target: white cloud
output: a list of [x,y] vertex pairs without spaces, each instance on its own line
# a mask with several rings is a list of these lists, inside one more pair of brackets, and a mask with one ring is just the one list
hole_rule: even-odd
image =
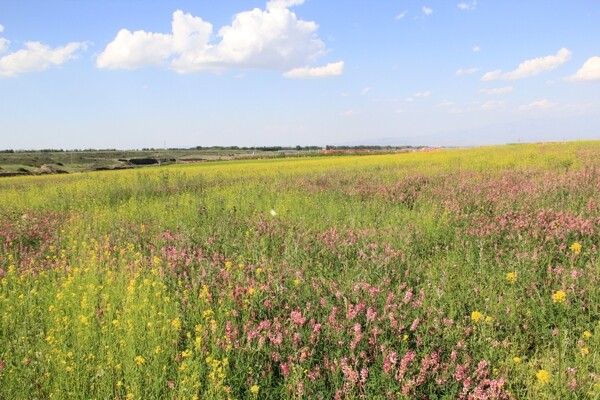
[[453,101],[445,100],[438,104],[438,107],[449,107],[454,105],[455,103]]
[[470,3],[462,2],[457,4],[457,7],[462,10],[473,10],[476,8],[477,2],[478,1],[474,1]]
[[480,46],[476,45],[472,47],[472,51],[475,52],[479,52],[481,50]]
[[579,81],[600,80],[600,56],[595,56],[588,59],[583,65],[575,74],[565,78],[569,81]]
[[429,15],[433,13],[433,10],[430,8],[426,6],[424,6],[422,7],[422,11],[425,15]]
[[506,103],[505,101],[498,101],[494,100],[492,101],[488,101],[481,105],[480,110],[486,111],[495,110],[503,107]]
[[480,92],[489,95],[496,95],[505,94],[513,92],[513,87],[509,86],[508,87],[492,88],[484,88],[480,89]]
[[475,73],[480,69],[478,68],[470,68],[462,69],[463,68],[456,70],[456,76],[470,75]]
[[571,52],[565,48],[561,48],[556,55],[552,55],[536,58],[522,62],[515,70],[504,73],[500,70],[491,71],[483,75],[481,79],[483,81],[488,81],[500,79],[503,80],[513,80],[538,75],[545,71],[550,71],[555,69],[566,62],[571,58]]
[[352,110],[347,110],[343,112],[338,115],[343,116],[347,117],[350,116],[354,114],[354,111]]
[[1,38],[0,36],[0,53],[1,53],[5,52],[8,48],[8,46],[10,43],[10,41],[4,38]]
[[407,14],[407,10],[406,10],[402,12],[397,15],[396,14],[395,20],[400,20]]
[[330,63],[322,67],[302,67],[293,69],[284,73],[283,76],[290,78],[318,78],[334,76],[338,76],[342,74],[344,69],[344,61],[334,63]]
[[172,33],[156,33],[141,31],[132,32],[123,28],[97,58],[97,67],[113,69],[132,69],[150,66],[164,67],[180,73],[189,73],[203,71],[219,71],[227,69],[261,69],[283,71],[289,77],[315,77],[341,74],[344,64],[340,62],[317,68],[303,67],[312,63],[326,51],[325,45],[317,36],[318,25],[314,22],[299,19],[289,7],[303,4],[304,0],[272,0],[267,2],[265,10],[256,8],[236,14],[232,19],[231,24],[221,27],[215,36],[212,24],[190,14],[185,14],[179,10],[173,12]]
[[534,102],[519,107],[519,110],[525,111],[534,110],[547,109],[553,107],[555,104],[546,99],[541,99],[543,100],[532,101]]
[[[52,48],[39,42],[30,41],[25,43],[25,48],[16,51],[0,57],[0,77],[10,77],[29,72],[34,72],[46,70],[52,66],[58,66],[76,57],[76,51],[87,49],[87,43],[81,42],[72,42],[60,47]],[[3,46],[7,46],[8,42],[7,40]]]
[[[10,43],[10,41],[4,38],[0,37],[0,53],[1,53],[5,52],[8,48],[8,46]],[[1,34],[4,30],[4,27],[0,24],[0,32]]]
[[368,93],[371,89],[371,87],[367,87],[369,86],[366,87],[362,90],[360,94],[364,96],[364,95],[368,94]]
[[304,2],[304,0],[272,0],[268,1],[266,6],[268,10],[276,8],[287,8],[298,5],[302,5]]
[[425,98],[430,96],[431,94],[432,93],[428,91],[424,91],[422,92],[417,92],[415,93],[411,96],[405,98],[404,101],[407,102],[411,102],[415,101],[416,98]]

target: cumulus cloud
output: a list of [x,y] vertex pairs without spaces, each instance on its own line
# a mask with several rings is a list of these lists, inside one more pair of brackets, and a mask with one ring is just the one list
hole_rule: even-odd
[[478,1],[474,1],[470,3],[462,2],[457,4],[457,7],[462,10],[473,10],[476,8],[477,2]]
[[429,15],[433,13],[433,10],[430,8],[426,6],[424,6],[422,7],[422,11],[425,15]]
[[555,104],[546,99],[542,99],[542,100],[533,101],[532,103],[526,104],[519,107],[519,110],[525,111],[534,110],[546,109],[554,106]]
[[265,10],[257,8],[239,13],[234,16],[230,25],[223,26],[214,34],[212,24],[190,14],[186,14],[179,10],[173,12],[171,33],[159,33],[122,29],[97,58],[97,67],[112,69],[133,69],[151,66],[163,67],[181,73],[189,73],[203,71],[219,71],[229,69],[264,69],[285,72],[287,77],[316,77],[340,74],[343,69],[343,63],[335,63],[316,68],[305,67],[313,62],[325,53],[325,45],[317,36],[318,25],[314,22],[301,20],[288,7],[303,4],[303,0],[272,0],[267,2]]
[[480,69],[478,68],[464,68],[466,69],[460,68],[462,69],[458,69],[455,74],[457,76],[470,75],[475,73]]
[[290,78],[318,78],[334,76],[338,76],[342,74],[344,69],[344,61],[334,63],[330,63],[322,67],[302,67],[293,69],[284,73],[283,76]]
[[513,87],[509,86],[508,87],[492,88],[484,88],[480,89],[480,92],[489,95],[496,95],[505,94],[513,92]]
[[[78,51],[87,49],[88,44],[84,42],[72,42],[62,46],[54,48],[36,41],[30,41],[25,43],[23,48],[0,57],[0,78],[5,77],[12,77],[23,73],[43,71],[53,66],[59,66],[76,57]],[[4,38],[0,38],[0,53],[7,52],[10,41]],[[4,27],[0,24],[0,32],[3,32]]]
[[502,70],[497,70],[486,73],[481,79],[482,81],[503,80],[511,80],[520,79],[541,74],[542,72],[554,70],[566,62],[571,58],[571,52],[565,48],[561,48],[556,54],[524,61],[515,70],[508,72],[502,72]]
[[595,56],[588,59],[583,65],[575,74],[565,78],[569,81],[579,81],[600,80],[600,56]]

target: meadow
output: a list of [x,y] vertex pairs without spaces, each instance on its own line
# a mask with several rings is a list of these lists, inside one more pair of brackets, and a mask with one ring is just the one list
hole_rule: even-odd
[[49,176],[14,177],[0,180],[0,399],[600,399],[600,141],[546,144],[534,144],[379,155],[235,161]]

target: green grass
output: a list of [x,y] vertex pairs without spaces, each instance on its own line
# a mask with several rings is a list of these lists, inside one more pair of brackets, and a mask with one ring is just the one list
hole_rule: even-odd
[[0,398],[22,399],[73,398],[77,399],[242,398],[382,398],[488,398],[600,398],[600,292],[598,247],[600,240],[600,142],[572,142],[380,155],[235,161],[53,176],[6,178],[0,185]]

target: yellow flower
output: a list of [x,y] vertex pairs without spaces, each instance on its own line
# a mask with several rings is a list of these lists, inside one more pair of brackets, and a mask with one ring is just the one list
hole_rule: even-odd
[[570,246],[570,250],[575,254],[579,254],[581,252],[582,246],[580,243],[576,242],[575,242]]
[[552,299],[553,303],[564,303],[566,299],[566,294],[564,291],[560,290],[559,290],[552,295]]
[[585,339],[589,339],[592,335],[592,333],[586,330],[586,331],[583,332],[583,336]]
[[585,356],[590,353],[588,352],[590,351],[588,347],[584,347],[580,348],[580,354],[583,356]]
[[145,359],[141,356],[136,356],[134,360],[137,365],[143,365],[145,363]]
[[543,369],[540,369],[536,374],[537,379],[543,384],[545,384],[549,382],[551,377],[549,372]]
[[481,312],[477,311],[473,311],[471,314],[471,318],[474,322],[478,323],[483,317],[483,315]]
[[259,275],[263,272],[263,269],[259,267],[256,269],[256,274]]
[[228,269],[230,269],[232,267],[233,263],[231,261],[227,261],[225,264],[225,268]]
[[493,318],[489,316],[488,315],[485,319],[485,322],[489,324],[491,324],[493,322]]
[[249,290],[248,288],[248,294],[251,296],[253,296],[255,293],[256,292],[254,288],[250,288]]
[[178,318],[176,318],[171,321],[171,326],[176,330],[180,330],[181,328],[181,320]]
[[135,397],[135,395],[131,393],[128,393],[126,396],[126,400],[133,400]]
[[255,395],[259,393],[260,387],[257,385],[253,385],[252,387],[251,385],[250,392]]
[[516,272],[508,272],[506,275],[506,280],[512,283],[515,283],[517,280],[517,276]]
[[515,357],[512,359],[514,363],[518,364],[521,363],[522,359],[519,357]]

